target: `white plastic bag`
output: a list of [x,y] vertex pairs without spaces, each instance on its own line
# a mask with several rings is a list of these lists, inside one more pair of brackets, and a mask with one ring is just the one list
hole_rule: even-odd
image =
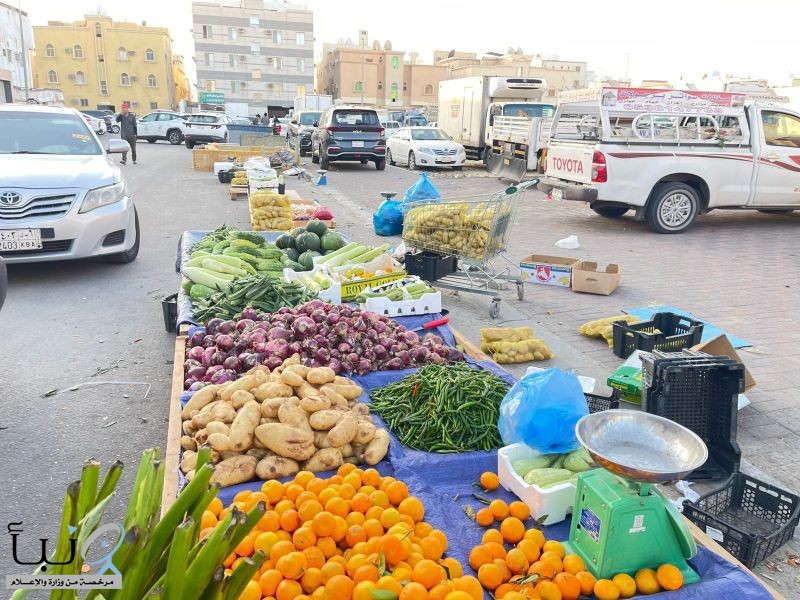
[[555,243],[556,246],[562,249],[571,250],[579,248],[580,246],[577,236],[571,235],[566,238],[560,240]]

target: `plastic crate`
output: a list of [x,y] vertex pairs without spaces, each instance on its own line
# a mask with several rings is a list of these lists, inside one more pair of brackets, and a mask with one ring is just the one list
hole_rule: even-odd
[[407,252],[405,255],[405,266],[406,272],[410,275],[416,275],[425,280],[431,282],[451,274],[457,270],[458,258],[453,255],[447,255],[430,251],[422,251],[417,253]]
[[610,397],[607,397],[589,393],[584,393],[589,410],[589,413],[594,413],[606,410],[615,409],[619,408],[619,402],[620,392],[616,389],[612,389],[612,393]]
[[700,343],[703,329],[703,323],[678,314],[664,312],[654,314],[651,320],[630,324],[624,321],[614,321],[613,326],[613,351],[616,356],[627,359],[636,349],[651,352],[655,350],[677,351]]
[[177,329],[177,319],[178,315],[177,306],[177,293],[176,293],[166,297],[162,301],[162,308],[165,328],[167,332],[175,332]]
[[702,352],[698,352],[685,349],[679,352],[664,352],[656,350],[651,353],[641,352],[640,357],[642,364],[642,379],[645,387],[649,387],[653,385],[654,379],[664,365],[677,366],[675,365],[692,366],[707,366],[712,367],[717,365],[732,364],[738,364],[738,362],[725,356],[713,356]]
[[742,473],[735,473],[721,488],[700,497],[696,502],[684,501],[683,515],[696,524],[750,569],[754,567],[794,536],[794,531],[800,521],[800,497]]

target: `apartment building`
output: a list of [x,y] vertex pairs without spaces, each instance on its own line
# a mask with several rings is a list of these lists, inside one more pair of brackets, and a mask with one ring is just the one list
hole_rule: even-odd
[[29,90],[33,85],[31,58],[31,52],[34,47],[34,40],[32,27],[27,13],[7,4],[0,2],[0,102],[25,101]]
[[204,92],[210,92],[228,104],[233,103],[246,104],[249,115],[267,112],[271,115],[285,114],[292,106],[295,97],[312,91],[314,86],[313,13],[305,8],[283,2],[273,2],[258,0],[223,0],[219,2],[192,2],[192,10],[198,94],[202,105]]
[[114,22],[111,17],[104,15],[86,15],[84,20],[69,23],[50,20],[46,26],[34,26],[36,53],[34,68],[37,87],[57,88],[64,92],[64,105],[80,109],[106,109],[117,112],[123,103],[129,104],[132,112],[143,113],[159,108],[176,108],[173,93],[173,66],[170,34],[168,29],[127,22]]
[[180,105],[181,101],[191,102],[192,98],[192,92],[188,78],[185,72],[184,59],[182,55],[173,55],[172,62],[173,86],[173,98],[176,105]]

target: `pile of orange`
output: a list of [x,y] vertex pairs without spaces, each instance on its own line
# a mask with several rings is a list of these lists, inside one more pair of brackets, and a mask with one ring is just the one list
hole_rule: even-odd
[[419,499],[410,495],[406,484],[392,477],[383,477],[374,469],[362,470],[351,464],[343,464],[334,476],[324,480],[307,471],[298,473],[291,482],[265,481],[259,491],[241,491],[225,509],[216,499],[203,516],[201,538],[207,536],[222,517],[235,506],[245,512],[262,501],[269,508],[257,525],[224,561],[228,575],[246,557],[261,549],[268,557],[247,586],[239,600],[373,600],[373,590],[386,590],[381,595],[402,600],[483,600],[483,589],[477,578],[463,575],[461,563],[445,556],[449,542],[444,533],[424,521],[425,508]]

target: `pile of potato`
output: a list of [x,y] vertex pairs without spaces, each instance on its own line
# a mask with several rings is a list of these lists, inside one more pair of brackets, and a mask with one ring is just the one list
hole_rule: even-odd
[[494,361],[502,364],[517,363],[552,359],[553,355],[543,340],[534,338],[532,328],[526,326],[514,328],[481,328],[481,350],[491,354]]
[[278,230],[287,231],[293,227],[293,218],[290,199],[285,195],[276,193],[266,188],[262,188],[254,192],[249,198],[249,206],[253,230]]
[[211,481],[224,487],[248,481],[256,477],[263,480],[290,476],[301,470],[316,472],[336,469],[345,462],[375,465],[387,455],[390,438],[388,432],[374,426],[368,405],[358,402],[362,389],[348,378],[338,376],[328,367],[310,368],[302,365],[296,354],[272,372],[264,366],[255,367],[240,379],[221,385],[209,385],[194,393],[182,411],[183,435],[181,445],[184,450],[181,469],[188,479],[192,479],[199,446],[208,445],[212,448],[212,461],[217,465]]
[[630,324],[639,322],[639,318],[632,315],[620,315],[618,316],[608,317],[592,321],[585,323],[577,329],[580,333],[588,337],[605,339],[609,346],[613,346],[613,321],[624,321]]

